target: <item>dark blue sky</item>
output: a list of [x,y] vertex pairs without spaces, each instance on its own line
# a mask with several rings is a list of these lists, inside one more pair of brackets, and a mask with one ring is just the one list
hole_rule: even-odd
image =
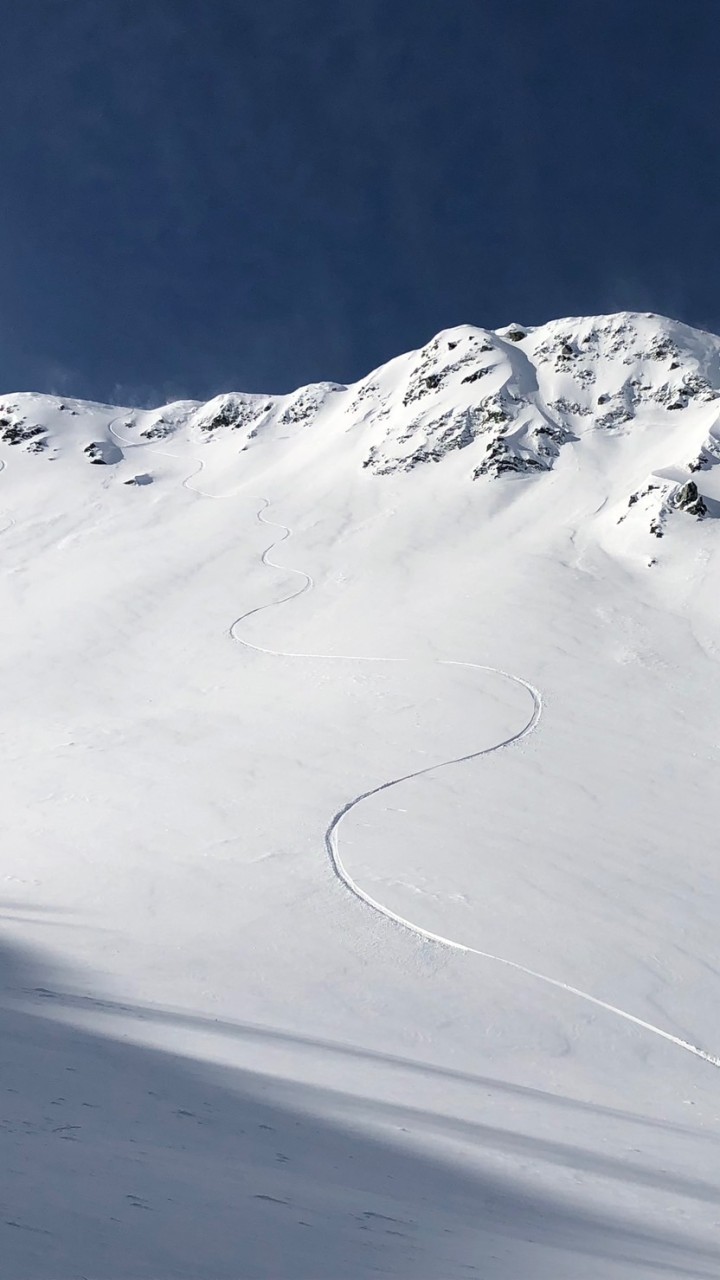
[[627,308],[666,312],[720,330],[719,212],[720,46],[718,0],[598,0],[571,4],[551,0],[209,0],[26,0],[2,8],[0,272],[2,330],[0,390],[32,389],[137,402],[235,389],[282,391],[315,379],[350,380],[454,323],[500,324]]

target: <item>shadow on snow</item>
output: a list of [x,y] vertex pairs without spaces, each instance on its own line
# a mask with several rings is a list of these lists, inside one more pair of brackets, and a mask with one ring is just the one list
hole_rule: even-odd
[[[486,1280],[512,1280],[530,1263],[534,1278],[605,1274],[603,1267],[647,1268],[651,1276],[715,1277],[720,1256],[678,1233],[592,1213],[473,1166],[471,1160],[423,1141],[429,1137],[458,1138],[478,1158],[488,1148],[663,1187],[661,1172],[607,1158],[599,1169],[596,1153],[511,1132],[246,1070],[221,1067],[132,1043],[108,1027],[107,1013],[213,1024],[210,1020],[61,994],[68,977],[31,952],[6,944],[0,950],[0,1022],[3,1159],[0,1236],[6,1275],[38,1280],[91,1276],[109,1280],[237,1280],[333,1280],[373,1275],[435,1279],[476,1274]],[[252,1026],[218,1024],[227,1033],[367,1056],[367,1052]],[[96,1011],[103,1029],[69,1025],[78,1008]],[[698,1180],[674,1189],[704,1201],[717,1193]],[[388,1056],[405,1071],[424,1069]],[[520,1087],[478,1080],[504,1090]]]

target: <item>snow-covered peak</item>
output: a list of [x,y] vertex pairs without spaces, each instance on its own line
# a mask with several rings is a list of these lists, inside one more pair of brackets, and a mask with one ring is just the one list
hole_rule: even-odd
[[[320,382],[287,395],[224,393],[205,403],[183,401],[146,411],[32,394],[0,397],[0,447],[5,446],[5,461],[20,454],[129,469],[135,458],[123,444],[153,446],[170,437],[183,450],[220,446],[229,462],[240,454],[266,461],[282,459],[284,471],[309,457],[331,460],[339,478],[359,470],[381,483],[388,477],[439,466],[449,502],[458,484],[510,483],[513,476],[536,478],[571,465],[581,478],[589,470],[604,477],[607,517],[644,535],[663,537],[674,512],[701,519],[720,510],[712,472],[720,456],[720,338],[656,314],[623,312],[612,315],[558,319],[536,327],[514,322],[495,331],[463,324],[440,332],[423,347],[390,360],[351,386]],[[686,500],[689,482],[697,488],[697,500]]]

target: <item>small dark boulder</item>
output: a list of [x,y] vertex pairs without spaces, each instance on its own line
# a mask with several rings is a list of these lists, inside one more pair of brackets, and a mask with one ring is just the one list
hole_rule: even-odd
[[697,485],[694,480],[689,480],[678,489],[674,499],[674,505],[678,509],[700,518],[707,514],[708,508],[703,498],[699,493]]
[[92,464],[97,465],[114,465],[122,460],[123,454],[116,444],[108,440],[102,441],[93,441],[85,447],[84,452]]

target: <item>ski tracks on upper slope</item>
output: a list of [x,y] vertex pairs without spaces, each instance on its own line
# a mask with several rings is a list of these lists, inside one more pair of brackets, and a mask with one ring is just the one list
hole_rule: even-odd
[[[468,945],[429,930],[398,914],[365,891],[353,878],[344,863],[340,852],[338,834],[343,820],[364,801],[404,782],[495,753],[521,741],[533,732],[542,714],[542,695],[532,684],[521,677],[487,665],[450,659],[438,659],[440,665],[459,666],[492,674],[521,686],[528,692],[532,702],[532,712],[525,725],[515,733],[498,743],[471,753],[438,762],[398,776],[357,794],[334,812],[324,834],[325,849],[335,876],[358,900],[395,925],[433,944],[496,964],[579,999],[594,1007],[619,1018],[680,1048],[715,1067],[720,1067],[720,1057],[615,1005],[561,980],[535,970],[518,962]],[[296,576],[300,581],[296,589],[270,602],[250,608],[236,617],[229,627],[229,636],[249,650],[275,657],[308,660],[384,663],[407,663],[408,658],[286,652],[270,649],[253,643],[239,634],[239,628],[252,617],[298,598],[313,588],[313,577],[304,571],[283,565],[270,558],[273,550],[291,537],[292,528],[267,518],[268,500],[264,498],[256,518],[264,525],[279,529],[279,534],[263,551],[261,561],[267,567]],[[183,482],[183,486],[203,497],[234,497],[238,491],[225,495],[208,494],[189,483],[205,468],[201,459],[198,466]],[[122,445],[136,447],[141,445],[149,450],[177,460],[177,456],[139,442],[125,440],[116,433],[112,422],[109,430]]]

